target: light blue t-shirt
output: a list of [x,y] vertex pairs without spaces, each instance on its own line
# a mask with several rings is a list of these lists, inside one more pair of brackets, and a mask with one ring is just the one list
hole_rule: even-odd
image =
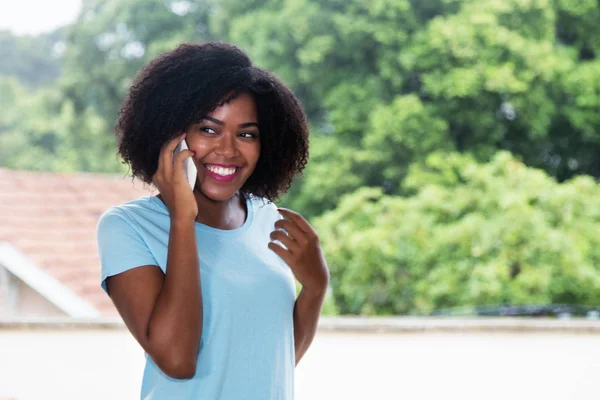
[[[203,303],[203,320],[201,340],[195,377],[187,380],[173,379],[164,374],[147,354],[140,399],[147,400],[178,399],[235,400],[293,400],[295,359],[294,344],[293,313],[295,298],[295,281],[289,266],[267,246],[276,220],[281,218],[274,205],[260,198],[248,197],[247,202],[247,219],[242,227],[232,230],[220,230],[199,223],[195,224]],[[106,292],[106,278],[139,266],[156,265],[166,272],[170,219],[168,207],[156,196],[146,196],[109,208],[100,218],[97,225],[97,240],[102,269],[101,284]]]

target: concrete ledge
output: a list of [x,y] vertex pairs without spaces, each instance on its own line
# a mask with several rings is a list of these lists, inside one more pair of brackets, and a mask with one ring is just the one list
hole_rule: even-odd
[[[358,333],[372,333],[376,334],[389,333],[476,333],[487,332],[538,333],[542,332],[555,333],[567,333],[596,334],[600,333],[600,320],[576,319],[525,318],[509,317],[485,318],[443,317],[321,317],[319,324],[319,332]],[[104,317],[100,318],[36,318],[0,319],[0,331],[15,330],[126,330],[124,323],[119,317]]]
[[104,330],[127,330],[126,326],[120,317],[79,318],[61,317],[23,317],[19,318],[0,318],[0,331],[7,330]]
[[574,319],[533,318],[523,317],[499,317],[495,318],[481,317],[381,317],[374,318],[357,317],[322,317],[319,326],[319,331],[326,332],[399,333],[431,333],[440,332],[444,333],[495,332],[536,333],[540,332],[569,333],[600,333],[600,320]]

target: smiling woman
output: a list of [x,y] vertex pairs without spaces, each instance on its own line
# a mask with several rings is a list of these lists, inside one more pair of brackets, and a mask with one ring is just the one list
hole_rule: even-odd
[[196,137],[200,129],[207,135],[221,136],[222,130],[231,131],[231,121],[217,118],[221,115],[231,116],[242,110],[250,120],[238,121],[238,125],[250,122],[251,126],[239,125],[236,129],[248,128],[240,138],[249,138],[248,132],[260,136],[260,156],[256,164],[256,173],[249,175],[240,190],[274,201],[288,189],[294,176],[301,173],[307,162],[308,152],[308,128],[306,118],[299,101],[278,79],[268,72],[253,66],[247,56],[237,47],[220,43],[209,42],[201,45],[186,44],[156,58],[140,72],[122,106],[117,128],[119,151],[125,162],[130,164],[134,176],[150,184],[157,169],[162,145],[183,131],[189,133],[188,141]]
[[[98,221],[97,234],[102,270],[101,282],[132,334],[148,354],[141,392],[143,399],[293,399],[294,368],[311,344],[330,277],[316,232],[301,215],[273,204],[306,165],[308,154],[308,126],[302,107],[292,92],[270,73],[253,66],[247,56],[235,46],[212,42],[200,44],[184,44],[150,62],[137,76],[122,106],[116,129],[120,156],[131,166],[133,176],[156,186],[160,193],[108,208]],[[193,191],[186,178],[183,164],[189,156],[198,171]],[[172,153],[184,139],[189,149]],[[295,279],[303,286],[296,299]]]
[[245,92],[233,97],[228,95],[228,100],[214,109],[209,115],[202,117],[201,122],[191,125],[187,130],[186,140],[189,148],[195,153],[194,158],[195,164],[199,166],[198,180],[196,190],[201,194],[211,199],[223,201],[229,199],[237,192],[253,173],[259,158],[261,147],[260,143],[258,118],[254,99],[251,94]]

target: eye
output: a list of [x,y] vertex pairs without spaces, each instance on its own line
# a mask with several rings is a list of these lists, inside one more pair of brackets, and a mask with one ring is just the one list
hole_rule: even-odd
[[239,134],[244,138],[257,138],[258,136],[257,134],[250,132],[243,132]]
[[217,132],[212,129],[213,128],[207,127],[202,127],[201,126],[200,131],[205,132],[210,134],[214,134]]

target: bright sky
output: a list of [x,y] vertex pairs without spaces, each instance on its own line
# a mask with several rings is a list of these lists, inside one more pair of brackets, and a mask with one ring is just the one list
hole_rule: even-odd
[[18,35],[29,34],[36,34],[50,31],[60,26],[73,22],[77,16],[81,6],[81,0],[0,0],[0,30],[7,29]]

